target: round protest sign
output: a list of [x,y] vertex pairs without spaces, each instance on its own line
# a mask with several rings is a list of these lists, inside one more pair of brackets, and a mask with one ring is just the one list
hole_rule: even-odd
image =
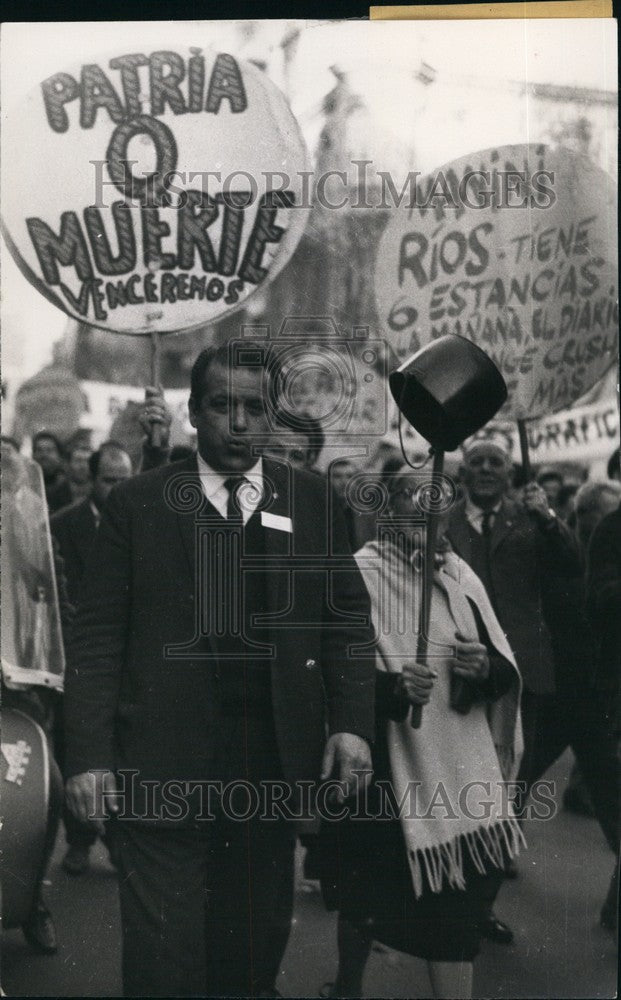
[[376,298],[382,327],[401,360],[431,341],[451,332],[471,340],[489,355],[504,376],[510,394],[501,414],[518,420],[566,409],[600,379],[616,357],[618,329],[618,298],[616,211],[616,189],[611,177],[582,156],[534,144],[497,148],[474,153],[448,164],[425,178],[413,178],[380,241],[376,271]]
[[172,50],[136,50],[75,68],[60,67],[58,72],[43,80],[5,120],[5,149],[3,233],[12,252],[27,277],[46,297],[75,318],[108,330],[126,333],[173,332],[214,321],[244,303],[254,290],[271,280],[289,260],[303,232],[307,215],[308,160],[304,140],[283,95],[262,71],[227,54],[176,47]]

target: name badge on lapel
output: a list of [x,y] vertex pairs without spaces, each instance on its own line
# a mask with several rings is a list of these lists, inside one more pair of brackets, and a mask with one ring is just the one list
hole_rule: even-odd
[[289,533],[293,533],[292,521],[290,517],[271,513],[268,511],[261,511],[261,526]]

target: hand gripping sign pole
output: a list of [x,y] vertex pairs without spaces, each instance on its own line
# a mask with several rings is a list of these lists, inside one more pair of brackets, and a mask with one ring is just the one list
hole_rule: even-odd
[[[469,341],[455,335],[447,335],[428,345],[408,359],[389,376],[390,388],[400,412],[430,444],[433,452],[432,482],[439,494],[445,451],[455,451],[463,441],[478,430],[496,414],[507,398],[507,387],[501,374],[486,354]],[[438,525],[438,515],[430,504],[426,517],[427,535],[425,555],[422,612],[420,617],[417,647],[417,661],[428,657],[429,632]],[[411,716],[412,728],[420,727],[422,716],[421,706],[413,706]]]
[[[84,66],[64,67],[25,93],[20,103],[5,110],[3,183],[10,196],[3,201],[2,233],[23,274],[47,299],[79,321],[118,334],[149,335],[152,345],[152,382],[158,386],[159,336],[209,325],[243,305],[253,293],[273,279],[291,258],[304,229],[309,207],[304,202],[308,160],[304,139],[283,95],[265,73],[229,54],[196,47],[144,48],[134,41],[130,48]],[[32,149],[45,149],[45,156],[32,156]]]

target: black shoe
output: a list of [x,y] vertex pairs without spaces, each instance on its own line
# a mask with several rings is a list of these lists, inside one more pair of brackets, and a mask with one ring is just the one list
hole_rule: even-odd
[[490,913],[480,924],[480,930],[481,936],[495,943],[500,944],[508,945],[512,943],[514,939],[514,935],[511,929],[503,922],[496,917],[494,913]]
[[51,955],[57,953],[58,947],[56,933],[52,917],[50,912],[42,901],[37,901],[26,923],[22,925],[22,930],[27,941],[35,951],[44,954]]

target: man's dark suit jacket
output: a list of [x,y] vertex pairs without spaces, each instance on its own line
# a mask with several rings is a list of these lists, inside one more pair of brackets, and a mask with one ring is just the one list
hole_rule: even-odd
[[74,499],[69,483],[66,478],[62,477],[50,487],[46,487],[46,498],[50,515],[60,511],[73,503]]
[[81,595],[82,581],[87,561],[95,539],[97,525],[90,501],[87,499],[59,511],[50,518],[51,532],[58,542],[63,560],[69,598],[72,604],[77,604]]
[[[538,694],[551,693],[555,690],[555,673],[551,636],[544,617],[544,590],[552,575],[565,572],[572,575],[580,572],[577,548],[568,529],[557,520],[549,529],[541,529],[519,504],[505,497],[492,526],[490,567],[497,616],[512,649],[526,689]],[[447,535],[455,551],[468,563],[472,563],[470,528],[466,515],[465,501],[461,501],[452,509]]]
[[621,505],[617,510],[605,516],[594,530],[590,543],[587,561],[586,605],[596,638],[597,652],[594,675],[594,684],[608,708],[615,732],[621,731],[621,617],[620,613],[621,597]]
[[[218,737],[219,676],[226,665],[218,663],[209,638],[198,634],[198,605],[210,590],[197,584],[197,510],[214,518],[214,508],[203,498],[195,457],[142,474],[114,488],[103,511],[72,635],[65,691],[67,746],[66,777],[95,768],[137,768],[140,779],[194,781],[208,778]],[[369,598],[348,546],[342,513],[322,478],[264,459],[264,475],[274,488],[269,513],[292,519],[293,533],[265,527],[269,608],[280,615],[270,633],[275,648],[271,662],[273,711],[282,767],[287,781],[318,779],[327,723],[330,732],[349,732],[371,740],[374,732],[374,650],[362,656],[349,649],[371,642]],[[329,536],[340,539],[339,572],[329,572],[336,562],[327,552]],[[294,576],[291,555],[307,563]],[[336,518],[335,532],[328,530]]]

